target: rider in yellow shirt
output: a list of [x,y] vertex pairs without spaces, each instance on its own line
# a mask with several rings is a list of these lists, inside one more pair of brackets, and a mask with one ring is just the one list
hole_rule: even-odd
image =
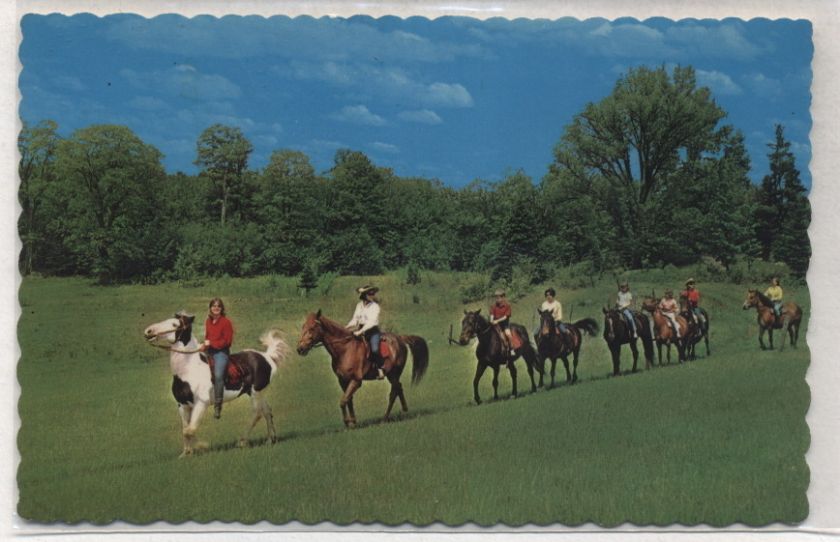
[[765,291],[765,295],[774,303],[774,312],[777,317],[781,316],[781,311],[783,295],[783,291],[780,285],[780,281],[778,277],[774,277],[771,281],[771,286]]

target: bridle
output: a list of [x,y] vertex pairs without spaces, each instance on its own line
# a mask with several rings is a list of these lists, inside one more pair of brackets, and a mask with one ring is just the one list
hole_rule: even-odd
[[172,352],[180,353],[185,354],[192,354],[197,353],[201,351],[200,349],[196,349],[192,350],[181,349],[171,346],[167,346],[156,344],[152,339],[156,340],[160,337],[172,333],[178,334],[176,333],[183,328],[180,327],[170,331],[164,331],[153,335],[151,339],[146,341],[150,346],[166,350]]

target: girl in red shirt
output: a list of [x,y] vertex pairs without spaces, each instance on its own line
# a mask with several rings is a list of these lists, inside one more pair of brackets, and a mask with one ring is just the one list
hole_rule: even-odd
[[224,303],[220,298],[213,298],[209,304],[209,315],[205,322],[205,340],[202,349],[207,351],[212,357],[214,361],[214,415],[216,419],[220,418],[224,392],[224,377],[230,354],[230,349],[233,339],[233,327],[231,321],[226,317]]
[[494,304],[490,308],[490,323],[499,325],[507,338],[511,356],[515,356],[515,352],[512,347],[512,340],[510,326],[510,318],[512,314],[512,310],[510,305],[505,298],[505,292],[499,288],[494,294],[496,299]]

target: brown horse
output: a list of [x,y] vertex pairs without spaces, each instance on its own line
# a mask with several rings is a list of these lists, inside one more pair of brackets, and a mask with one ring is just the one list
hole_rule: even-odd
[[613,376],[621,376],[620,365],[620,359],[621,345],[628,344],[633,356],[632,372],[637,372],[638,356],[637,339],[641,339],[644,352],[646,369],[651,368],[653,363],[653,340],[650,327],[650,320],[644,313],[633,311],[633,317],[639,338],[633,336],[631,328],[622,312],[615,308],[609,309],[604,306],[604,329],[603,336],[611,352],[613,367]]
[[680,338],[678,338],[672,324],[671,320],[663,313],[659,307],[659,301],[653,297],[647,297],[642,302],[642,308],[650,313],[653,319],[654,339],[657,345],[658,361],[662,366],[662,347],[664,344],[667,348],[667,363],[671,364],[671,344],[675,345],[678,353],[678,360],[681,364],[685,359],[685,348],[687,339],[689,335],[689,323],[683,316],[679,315],[675,318],[679,329]]
[[[770,349],[773,349],[773,330],[786,328],[792,347],[796,348],[802,317],[802,310],[796,303],[790,302],[783,305],[780,317],[776,317],[773,302],[766,296],[756,289],[749,289],[742,308],[746,310],[755,307],[757,312],[757,320],[759,327],[759,343],[762,350],[766,349],[762,338],[766,330],[769,336]],[[782,335],[782,343],[780,350],[784,350],[785,334],[783,330]]]
[[[356,418],[353,404],[353,395],[361,387],[363,380],[376,380],[378,372],[369,358],[369,346],[363,338],[357,337],[342,325],[323,316],[320,311],[307,315],[296,351],[304,357],[315,345],[322,344],[330,355],[332,360],[332,368],[344,393],[340,401],[340,405],[345,425],[351,428],[356,426]],[[423,338],[416,336],[397,335],[389,333],[382,333],[380,351],[384,361],[383,368],[391,385],[388,404],[384,417],[385,421],[389,420],[394,401],[399,398],[403,413],[408,410],[400,378],[407,363],[407,351],[411,350],[413,361],[411,381],[413,385],[420,382],[428,366],[429,358],[428,346]]]
[[[551,381],[550,388],[555,386],[555,370],[558,357],[562,359],[567,376],[567,383],[575,383],[578,379],[576,371],[578,364],[582,340],[581,330],[594,337],[598,331],[598,324],[593,318],[585,318],[573,323],[563,323],[565,331],[559,332],[552,312],[537,310],[540,315],[540,327],[536,338],[540,365],[547,358],[551,360]],[[573,372],[570,372],[568,356],[571,352],[573,359]]]

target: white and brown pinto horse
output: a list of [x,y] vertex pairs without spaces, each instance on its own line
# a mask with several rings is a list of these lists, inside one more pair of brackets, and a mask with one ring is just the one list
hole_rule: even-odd
[[[199,345],[192,333],[193,316],[179,312],[175,317],[148,326],[144,332],[145,339],[154,345],[167,349],[170,353],[170,367],[173,375],[172,392],[177,402],[182,422],[183,448],[182,457],[192,454],[196,446],[195,435],[202,416],[213,400],[213,388],[210,368],[203,353],[199,353]],[[261,395],[277,371],[277,365],[286,358],[288,347],[278,330],[272,328],[259,339],[266,348],[265,353],[249,349],[231,354],[229,363],[236,363],[242,374],[235,388],[226,382],[224,397],[225,403],[246,394],[251,397],[253,415],[244,435],[240,438],[239,445],[245,446],[251,431],[261,417],[266,420],[269,440],[273,443],[277,438],[271,408]],[[198,447],[207,446],[201,442]]]

